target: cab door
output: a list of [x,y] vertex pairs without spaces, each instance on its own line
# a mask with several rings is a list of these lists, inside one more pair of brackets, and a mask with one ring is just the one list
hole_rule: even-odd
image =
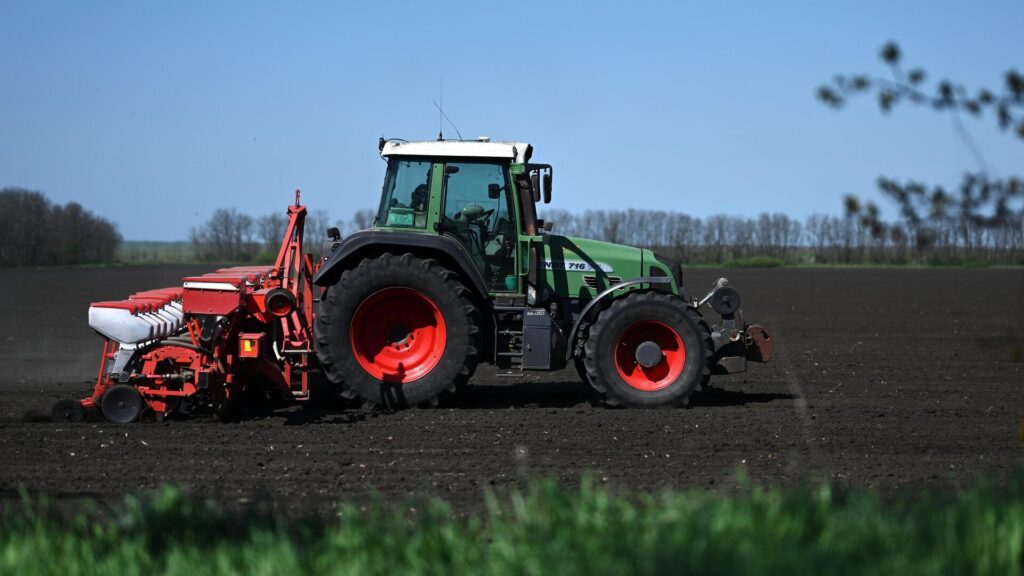
[[519,290],[516,253],[517,225],[506,164],[489,162],[456,161],[444,163],[443,202],[441,218],[443,225],[440,230],[452,236],[462,244],[480,272],[490,292],[515,292]]

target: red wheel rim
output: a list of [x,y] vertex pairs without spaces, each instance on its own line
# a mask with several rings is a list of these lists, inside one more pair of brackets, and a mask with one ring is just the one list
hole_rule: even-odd
[[446,341],[446,327],[443,317],[435,303],[424,294],[414,289],[402,287],[391,287],[374,293],[360,304],[355,313],[350,329],[350,339],[354,356],[360,365],[367,373],[384,382],[404,384],[418,379],[429,373],[439,362],[444,352]]
[[[651,320],[641,320],[633,323],[626,328],[616,341],[615,356],[615,364],[620,377],[631,387],[644,391],[657,391],[669,386],[679,377],[685,364],[686,352],[680,335],[673,329],[662,322]],[[638,363],[636,356],[637,346],[646,341],[654,342],[662,351],[661,362],[647,369]]]

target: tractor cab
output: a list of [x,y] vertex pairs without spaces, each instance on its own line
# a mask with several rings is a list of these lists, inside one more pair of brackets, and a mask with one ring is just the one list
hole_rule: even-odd
[[376,230],[423,231],[449,237],[459,243],[483,279],[489,293],[520,293],[524,288],[520,278],[529,272],[529,260],[522,252],[528,249],[529,239],[543,232],[537,221],[535,204],[540,198],[540,188],[545,187],[544,199],[550,200],[551,166],[527,164],[533,151],[531,144],[519,142],[491,142],[485,138],[474,141],[438,141],[412,142],[389,140],[381,143],[381,154],[388,162],[381,203],[375,224]]

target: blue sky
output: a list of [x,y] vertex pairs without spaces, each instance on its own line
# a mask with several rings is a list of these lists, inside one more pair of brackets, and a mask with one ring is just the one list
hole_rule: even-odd
[[[664,208],[697,215],[840,212],[842,193],[853,192],[893,210],[875,191],[878,174],[950,184],[976,165],[946,116],[904,107],[885,118],[867,98],[838,113],[816,103],[814,89],[838,72],[885,72],[876,55],[889,38],[900,42],[908,63],[974,87],[999,87],[1006,68],[1024,69],[1024,2],[925,2],[645,3],[413,2],[407,3],[61,2],[0,0],[0,185],[39,189],[58,202],[76,201],[116,222],[126,239],[182,240],[217,207],[235,207],[256,215],[282,210],[293,189],[302,188],[307,204],[345,220],[356,209],[376,207],[384,166],[375,149],[378,136],[429,139],[437,137],[436,99],[443,74],[445,108],[464,136],[527,140],[535,145],[535,160],[555,164],[554,207],[580,211],[589,208]],[[986,121],[966,120],[966,124],[996,174],[1020,173],[1024,146]]]

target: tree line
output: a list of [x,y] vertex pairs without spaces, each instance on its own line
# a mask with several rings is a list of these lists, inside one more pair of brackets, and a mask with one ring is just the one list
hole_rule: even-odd
[[[699,218],[680,212],[648,210],[590,210],[579,214],[561,210],[545,211],[544,218],[555,223],[553,232],[654,249],[674,259],[689,265],[716,264],[930,265],[999,264],[1024,265],[1024,210],[1014,204],[1003,205],[987,216],[979,214],[972,203],[946,202],[946,209],[929,209],[925,218],[916,211],[903,211],[901,221],[883,221],[877,206],[846,196],[843,215],[813,214],[801,220],[782,213],[745,217],[722,215]],[[114,224],[73,202],[64,205],[54,204],[39,192],[16,188],[0,189],[0,265],[9,266],[108,263],[116,260],[122,239]],[[254,217],[232,208],[215,209],[208,221],[190,230],[190,244],[195,260],[211,262],[271,262],[279,249],[288,221],[283,212]],[[309,212],[306,223],[306,246],[315,253],[332,224],[346,235],[373,226],[374,211],[361,209],[347,221],[333,221],[323,209]],[[883,182],[896,196],[912,198],[926,195],[925,186],[911,184],[912,190],[893,182]],[[1024,188],[1014,183],[1015,189],[1001,192],[1003,197],[1019,198]],[[992,185],[981,179],[965,179],[980,189]],[[961,192],[962,198],[991,193],[971,190]]]
[[881,220],[877,206],[862,207],[855,197],[847,196],[844,216],[814,214],[801,220],[782,213],[762,214],[755,218],[721,215],[698,218],[679,212],[644,210],[591,210],[578,215],[561,209],[545,212],[545,219],[553,222],[555,233],[590,238],[654,249],[685,264],[754,264],[907,265],[1024,264],[1024,212],[1018,211],[994,221],[980,220],[970,214],[948,215],[927,224],[908,220],[889,222]]
[[[189,238],[195,258],[201,261],[216,262],[239,261],[272,262],[281,246],[288,222],[288,217],[283,211],[256,217],[240,212],[234,208],[220,208],[215,210],[207,222],[190,230]],[[320,243],[327,240],[327,230],[333,226],[345,234],[371,227],[374,219],[374,212],[370,210],[358,210],[349,221],[333,221],[326,210],[316,209],[308,212],[305,220],[304,237],[307,250],[316,252]]]
[[21,188],[7,187],[0,190],[0,266],[66,265],[114,262],[122,238],[115,225],[108,220],[92,213],[76,202],[70,202],[63,205],[52,203],[42,193]]
[[[723,215],[698,218],[680,212],[630,209],[624,210],[591,210],[578,214],[563,210],[547,210],[542,217],[554,223],[554,233],[655,249],[664,255],[689,265],[738,264],[908,265],[1024,264],[1024,211],[1014,211],[997,219],[980,219],[970,210],[937,216],[924,222],[912,218],[890,223],[881,219],[879,209],[872,204],[863,207],[854,196],[846,197],[844,215],[813,214],[801,220],[782,213],[760,215],[754,218]],[[279,249],[288,219],[281,213],[254,218],[229,207],[216,210],[204,225],[192,229],[191,239],[196,258],[206,261],[271,261]],[[331,223],[326,211],[314,210],[306,217],[306,248],[316,253]],[[373,226],[374,211],[361,209],[350,220],[333,223],[344,235]]]

